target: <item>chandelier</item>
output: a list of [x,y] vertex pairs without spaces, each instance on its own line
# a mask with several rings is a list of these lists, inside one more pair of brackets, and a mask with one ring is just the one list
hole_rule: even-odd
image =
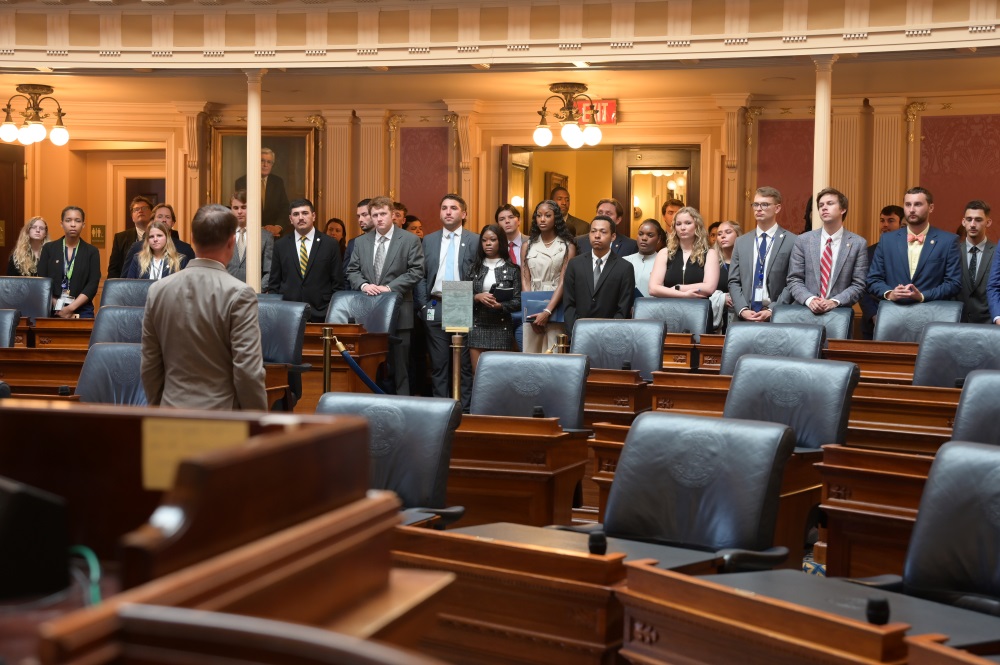
[[[533,134],[534,143],[543,148],[551,143],[553,134],[547,123],[547,104],[555,98],[562,106],[551,114],[561,124],[560,134],[565,142],[573,149],[581,148],[584,144],[591,146],[597,145],[602,140],[602,132],[595,119],[595,109],[592,99],[585,94],[588,88],[585,84],[564,82],[552,84],[549,90],[554,94],[546,99],[539,113],[541,119]],[[589,118],[584,127],[580,127],[580,120],[584,116],[577,104],[582,100],[586,100],[585,108],[589,107]]]
[[[21,84],[16,87],[17,94],[12,96],[4,109],[5,119],[0,128],[0,139],[8,143],[16,140],[25,146],[45,139],[47,132],[43,120],[51,115],[44,112],[41,106],[42,101],[50,100],[56,105],[55,118],[55,125],[48,134],[50,142],[58,146],[65,145],[69,139],[69,134],[62,121],[65,114],[57,100],[51,96],[54,90],[50,85]],[[15,111],[25,118],[19,129],[12,119],[13,108],[11,103],[18,98],[24,99],[26,104],[23,110]]]

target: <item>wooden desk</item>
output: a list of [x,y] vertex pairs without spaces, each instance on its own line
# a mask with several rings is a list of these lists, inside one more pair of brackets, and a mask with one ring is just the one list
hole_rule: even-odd
[[[62,387],[68,388],[71,394],[75,391],[88,349],[84,347],[0,348],[0,379],[8,383],[14,393],[33,395],[57,395]],[[284,398],[289,388],[286,366],[282,365],[265,364],[265,387],[269,404],[273,405]]]
[[14,345],[15,347],[26,348],[28,345],[28,341],[30,334],[29,319],[22,316],[17,326],[15,333],[15,340]]
[[909,665],[994,665],[998,662],[995,657],[1000,654],[1000,647],[993,649],[988,649],[989,653],[984,655],[995,656],[992,659],[987,659],[963,650],[953,648],[941,643],[947,641],[947,636],[930,634],[906,638]]
[[722,353],[725,339],[725,335],[713,334],[704,334],[700,336],[700,341],[696,346],[698,363],[695,369],[698,373],[718,374],[720,369]]
[[664,338],[663,351],[663,371],[692,372],[698,365],[698,351],[693,340],[694,336],[689,333],[667,333]]
[[[307,323],[303,347],[303,362],[311,364],[311,370],[302,374],[303,393],[295,408],[297,413],[313,413],[323,392],[323,350],[322,327],[333,327],[335,334],[369,377],[375,379],[379,365],[386,361],[388,354],[388,335],[384,333],[367,333],[360,324],[331,324]],[[340,392],[371,393],[370,391],[348,366],[334,345],[332,350],[331,375],[331,391]]]
[[411,646],[433,622],[436,597],[454,579],[450,573],[392,570],[389,551],[394,527],[399,522],[399,501],[391,492],[375,492],[344,506],[113,597],[99,605],[72,614],[42,626],[41,663],[50,664],[116,663],[117,610],[125,604],[165,605],[275,619],[341,631],[361,638],[371,638]]
[[647,384],[641,377],[638,370],[592,369],[588,374],[585,393],[584,420],[586,427],[591,428],[595,422],[610,422],[629,425],[637,415],[650,409],[649,399],[646,390]]
[[829,339],[822,356],[829,360],[851,361],[859,366],[862,381],[895,384],[911,384],[918,347],[918,343],[856,340]]
[[570,524],[572,519],[572,503],[575,487],[582,479],[587,459],[587,439],[589,431],[563,431],[557,418],[523,418],[466,414],[453,438],[447,497],[447,505],[464,505],[467,511],[461,521],[462,526],[504,521],[541,526],[552,524]]
[[[904,635],[907,625],[898,623],[876,626],[824,612],[815,611],[763,595],[742,593],[738,589],[637,563],[627,563],[627,584],[617,592],[625,611],[624,641],[620,655],[630,662],[651,665],[675,663],[715,665],[722,663],[793,665],[816,662],[834,665],[889,663],[899,665],[905,663]],[[780,571],[792,575],[802,573]]]
[[94,319],[37,318],[31,329],[35,348],[70,349],[88,349],[94,323]]
[[624,578],[626,557],[651,558],[693,574],[715,568],[714,554],[639,543],[631,543],[609,539],[607,555],[590,555],[587,550],[587,535],[508,524],[493,524],[442,532],[402,527],[397,530],[392,556],[397,564],[420,569],[452,571],[458,579],[445,594],[435,627],[422,638],[421,649],[454,664],[485,665],[499,664],[604,665],[617,662],[616,653],[622,638],[622,608],[614,593]]

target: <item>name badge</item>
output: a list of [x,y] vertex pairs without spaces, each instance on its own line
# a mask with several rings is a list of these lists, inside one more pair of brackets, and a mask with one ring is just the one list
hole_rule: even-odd
[[763,299],[763,289],[761,288],[755,288],[754,291],[753,300],[756,301],[762,301]]

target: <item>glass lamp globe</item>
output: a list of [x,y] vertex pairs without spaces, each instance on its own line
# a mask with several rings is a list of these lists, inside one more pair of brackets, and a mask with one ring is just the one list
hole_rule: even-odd
[[551,129],[546,125],[539,124],[534,131],[533,136],[534,143],[541,147],[546,147],[551,143],[553,136]]
[[584,142],[583,132],[577,123],[568,122],[568,123],[563,124],[561,131],[561,137],[571,148],[576,149],[583,146]]
[[23,145],[29,145],[34,142],[33,133],[29,124],[25,123],[18,131],[18,141]]
[[8,121],[0,125],[0,140],[10,143],[18,139],[18,129],[12,122]]
[[583,135],[584,143],[589,146],[593,146],[599,144],[602,139],[602,131],[596,124],[590,123],[583,129]]
[[57,146],[63,146],[69,141],[69,132],[63,125],[58,125],[52,129],[49,136],[51,142]]
[[47,132],[45,127],[40,121],[36,121],[31,123],[30,127],[32,132],[32,136],[33,142],[39,142],[45,139]]

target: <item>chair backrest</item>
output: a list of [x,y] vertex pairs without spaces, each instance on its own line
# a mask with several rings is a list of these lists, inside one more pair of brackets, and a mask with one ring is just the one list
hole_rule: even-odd
[[630,428],[616,470],[607,505],[604,526],[608,536],[665,542],[711,550],[730,548],[763,550],[772,546],[784,466],[795,447],[794,435],[788,427],[772,423],[702,417],[660,412],[647,412],[638,416]]
[[916,386],[956,387],[956,379],[964,379],[972,370],[1000,370],[1000,326],[971,323],[947,323],[933,322],[926,325],[920,338],[912,382]]
[[370,484],[372,489],[392,490],[399,496],[404,508],[424,507],[444,509],[453,435],[462,418],[461,403],[451,399],[333,392],[322,394],[316,409],[317,414],[344,414],[359,415],[369,420]]
[[661,321],[649,320],[581,319],[575,323],[570,352],[574,354],[582,354],[589,357],[591,368],[621,369],[626,361],[630,363],[631,369],[639,371],[642,378],[651,382],[652,372],[662,370],[664,327]]
[[772,323],[820,324],[826,328],[826,339],[851,339],[854,313],[853,307],[838,307],[819,315],[815,314],[805,305],[792,304],[774,305],[771,319]]
[[15,346],[16,330],[21,318],[20,310],[15,309],[0,309],[0,348],[9,348]]
[[51,280],[47,278],[34,277],[0,276],[0,309],[16,309],[20,311],[22,316],[32,319],[48,317],[51,312]]
[[90,340],[90,347],[97,343],[130,343],[137,344],[142,342],[142,329],[145,307],[127,306],[103,306],[97,312]]
[[174,665],[179,662],[191,665],[214,665],[223,662],[233,665],[331,665],[445,665],[442,661],[391,646],[315,627],[262,618],[176,607],[134,604],[127,604],[117,610],[115,641],[119,644],[122,655],[115,660],[124,664],[142,662],[148,665]]
[[696,336],[696,341],[700,340],[700,335],[709,331],[712,313],[710,300],[700,300],[647,297],[640,297],[635,300],[633,314],[633,319],[650,319],[665,322],[668,333],[690,333]]
[[1000,427],[997,427],[997,397],[1000,393],[1000,371],[990,370],[975,370],[967,375],[955,416],[952,435],[954,440],[996,445],[1000,445]]
[[800,358],[819,358],[825,343],[825,327],[817,324],[785,324],[769,323],[735,322],[727,329],[720,365],[720,375],[732,375],[740,357],[748,354]]
[[114,278],[105,280],[101,296],[101,307],[114,306],[144,307],[147,300],[148,290],[155,280]]
[[545,417],[558,417],[563,429],[583,429],[584,394],[589,366],[588,356],[572,354],[529,354],[513,352],[491,351],[481,354],[475,376],[471,399],[471,414],[531,417],[535,406],[542,406]]
[[402,294],[395,292],[384,293],[377,296],[370,296],[359,291],[339,291],[334,293],[327,311],[326,323],[346,324],[353,318],[355,322],[362,325],[367,332],[395,335],[402,301]]
[[141,380],[141,345],[124,343],[99,343],[91,346],[84,362],[76,388],[76,394],[80,396],[80,402],[120,405],[130,405],[145,406],[147,401]]
[[941,447],[937,453],[924,488],[904,567],[903,582],[906,593],[982,611],[981,602],[990,613],[1000,614],[1000,576],[997,565],[1000,554],[1000,448],[993,445],[953,441]]
[[961,301],[936,301],[906,305],[899,305],[890,301],[883,300],[879,302],[874,332],[874,340],[882,341],[918,342],[925,326],[932,322],[959,323],[964,305]]
[[796,446],[816,449],[825,444],[844,444],[846,440],[852,396],[860,376],[859,368],[852,362],[747,355],[739,359],[733,376],[723,412],[723,417],[767,421],[789,426],[796,435]]
[[265,363],[301,364],[305,330],[309,315],[309,306],[305,303],[272,299],[259,299],[258,303],[263,359]]

